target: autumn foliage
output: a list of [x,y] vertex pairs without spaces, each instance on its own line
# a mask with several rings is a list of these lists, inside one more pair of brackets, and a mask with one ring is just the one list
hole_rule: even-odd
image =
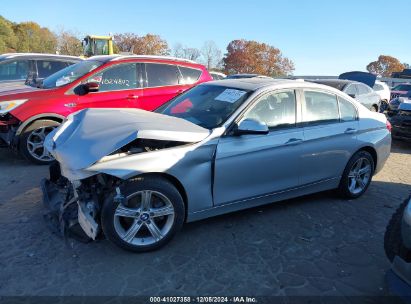
[[116,34],[114,37],[114,41],[119,50],[123,52],[132,52],[139,55],[168,55],[170,51],[167,42],[157,35],[152,34],[148,34],[144,36],[139,36],[135,34],[131,33],[127,33],[123,34]]
[[374,61],[368,64],[366,68],[371,73],[384,77],[390,77],[393,72],[402,72],[405,67],[397,58],[390,56],[384,55],[380,55],[377,61]]
[[242,73],[254,73],[269,76],[282,76],[291,74],[294,69],[294,65],[292,61],[282,55],[281,51],[273,46],[263,43],[241,39],[241,40],[232,40],[227,47],[227,53],[223,59],[225,70],[225,72],[229,74]]

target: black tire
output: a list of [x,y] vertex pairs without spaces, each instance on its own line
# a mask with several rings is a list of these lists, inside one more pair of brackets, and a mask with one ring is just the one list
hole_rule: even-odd
[[404,210],[408,203],[409,199],[407,199],[400,205],[392,216],[386,229],[384,236],[384,249],[387,257],[392,263],[395,256],[399,256],[406,261],[410,261],[410,251],[405,248],[403,244],[401,232],[401,226],[403,215]]
[[47,165],[53,162],[55,160],[52,158],[48,160],[43,160],[35,158],[29,151],[27,142],[33,131],[43,128],[47,128],[47,132],[53,128],[57,127],[61,124],[59,122],[51,120],[41,119],[43,120],[37,120],[32,123],[27,127],[23,131],[20,135],[19,144],[19,150],[22,155],[27,159],[32,162],[36,164],[43,165]]
[[370,111],[374,112],[378,112],[379,110],[378,111],[378,106],[374,105],[372,107],[371,105]]
[[[374,175],[375,166],[373,158],[370,153],[364,150],[360,150],[354,154],[348,162],[344,170],[338,189],[339,194],[344,198],[349,199],[355,199],[361,196],[367,189],[372,179],[373,173]],[[370,177],[364,188],[361,192],[357,193],[352,193],[349,188],[349,176],[350,171],[354,165],[360,158],[366,158],[370,162],[371,166],[371,170]]]
[[131,244],[123,239],[116,230],[115,225],[115,212],[119,202],[114,199],[114,194],[107,198],[104,203],[101,213],[101,221],[103,233],[114,244],[126,250],[136,252],[146,252],[158,249],[167,244],[182,227],[185,219],[185,207],[183,199],[181,195],[174,185],[166,179],[159,177],[146,177],[129,180],[120,187],[121,194],[127,197],[127,196],[137,192],[146,190],[159,192],[160,193],[169,199],[174,209],[174,219],[170,230],[164,237],[152,244],[146,245],[139,245]]

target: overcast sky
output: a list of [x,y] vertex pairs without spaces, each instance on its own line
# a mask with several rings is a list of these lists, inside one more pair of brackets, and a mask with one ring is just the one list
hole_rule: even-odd
[[382,0],[345,0],[341,1],[321,0],[270,0],[265,1],[255,0],[219,1],[215,0],[199,1],[141,1],[135,0],[109,1],[103,0],[95,1],[15,0],[3,3],[0,14],[15,22],[34,21],[53,30],[57,30],[62,27],[84,34],[106,35],[110,33],[133,32],[140,35],[148,33],[158,34],[169,42],[170,48],[178,42],[187,46],[200,48],[205,40],[214,40],[224,53],[227,45],[231,40],[243,38],[267,43],[278,48],[295,63],[295,75],[337,75],[345,71],[364,70],[369,62],[377,59],[380,54],[390,55],[411,64],[411,26],[410,22],[411,0],[386,1]]

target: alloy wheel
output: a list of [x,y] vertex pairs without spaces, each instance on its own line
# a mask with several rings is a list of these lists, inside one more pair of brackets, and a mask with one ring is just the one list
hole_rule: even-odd
[[154,244],[162,239],[169,233],[173,226],[175,215],[175,210],[170,200],[163,194],[157,191],[143,190],[134,193],[126,197],[124,204],[119,202],[114,214],[114,228],[119,237],[129,244],[134,245],[141,246]]
[[28,135],[27,140],[27,150],[32,157],[40,161],[47,162],[54,160],[53,156],[52,156],[44,146],[45,137],[57,127],[53,126],[46,126],[34,130]]
[[348,185],[349,191],[353,194],[357,194],[363,191],[367,186],[370,180],[371,176],[372,169],[372,165],[368,159],[364,157],[360,157],[352,166],[348,176]]

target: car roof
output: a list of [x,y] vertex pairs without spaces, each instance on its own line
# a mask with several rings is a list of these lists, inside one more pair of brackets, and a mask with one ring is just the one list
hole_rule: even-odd
[[[340,79],[313,79],[315,80],[310,80],[308,81],[313,82],[318,84],[322,84],[336,88],[340,90],[343,90],[347,84],[360,84],[360,82],[350,80]],[[363,83],[361,83],[364,85],[367,85]]]
[[27,58],[36,59],[41,58],[46,59],[44,58],[52,59],[50,58],[59,59],[64,59],[74,61],[79,61],[83,60],[82,58],[74,56],[64,55],[51,54],[37,53],[6,53],[0,55],[0,60],[10,59],[15,58]]
[[243,90],[252,91],[256,91],[260,89],[269,88],[275,89],[276,88],[295,88],[299,87],[306,88],[310,88],[325,89],[329,91],[340,92],[340,91],[332,87],[324,85],[311,82],[307,82],[303,80],[284,79],[262,78],[242,78],[240,79],[226,79],[206,82],[200,85],[209,85],[224,86],[236,89]]
[[86,60],[95,60],[103,62],[116,61],[132,59],[141,59],[160,60],[188,63],[195,64],[199,64],[196,62],[191,60],[169,56],[165,56],[145,55],[123,55],[117,54],[119,55],[100,55],[91,57]]

